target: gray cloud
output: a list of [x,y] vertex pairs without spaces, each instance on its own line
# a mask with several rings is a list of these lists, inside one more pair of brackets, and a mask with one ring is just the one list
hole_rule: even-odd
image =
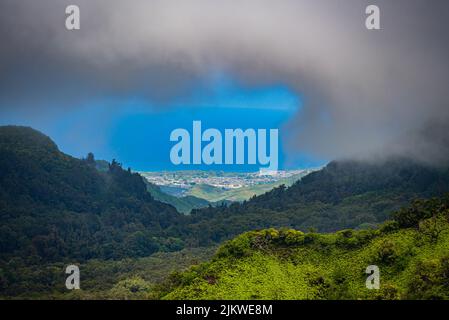
[[[123,96],[142,95],[163,104],[171,99],[187,98],[193,85],[206,81],[209,74],[215,70],[229,72],[249,86],[283,82],[304,97],[304,107],[284,129],[292,133],[286,142],[291,150],[298,150],[328,159],[348,157],[376,158],[388,155],[403,155],[429,162],[448,161],[449,97],[447,91],[449,80],[449,46],[446,33],[449,14],[449,3],[444,0],[403,0],[347,1],[321,0],[271,1],[267,0],[227,1],[185,0],[181,1],[163,0],[148,1],[96,0],[50,1],[1,0],[0,9],[0,39],[2,46],[0,53],[0,108],[33,108],[53,105],[69,107],[86,100],[107,95]],[[81,31],[69,32],[64,29],[64,7],[69,4],[78,4],[81,9]],[[369,31],[364,28],[365,6],[376,3],[381,9],[381,31]]]

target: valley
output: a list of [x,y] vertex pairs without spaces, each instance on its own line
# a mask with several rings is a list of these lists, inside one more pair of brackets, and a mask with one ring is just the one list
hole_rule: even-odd
[[[449,167],[434,167],[403,158],[394,158],[378,163],[355,161],[333,161],[319,170],[282,173],[276,178],[245,173],[233,174],[190,172],[155,179],[168,182],[158,187],[138,173],[123,169],[119,161],[96,161],[92,153],[82,160],[63,153],[50,138],[32,128],[13,126],[0,126],[0,298],[115,299],[257,299],[356,299],[447,298],[446,274],[448,245],[447,239],[447,216],[449,184]],[[375,262],[386,271],[387,287],[376,295],[369,294],[360,287],[362,265]],[[75,264],[80,266],[82,290],[67,291],[64,286],[64,265]],[[242,197],[242,190],[253,190],[243,197],[246,201],[223,202],[214,206],[209,201],[187,194],[195,192],[210,199],[226,185],[224,192],[239,192],[236,197]],[[196,183],[180,196],[168,195],[159,188],[187,180],[194,174]],[[251,193],[262,187],[271,188],[256,196]],[[298,284],[304,284],[307,291],[298,290]],[[420,281],[428,277],[434,279],[430,283]]]
[[139,172],[147,181],[160,187],[162,191],[169,194],[180,198],[184,196],[194,196],[211,202],[226,201],[241,201],[248,200],[255,195],[259,195],[283,184],[289,186],[298,180],[310,173],[318,170],[321,168],[308,168],[310,169],[287,170],[282,170],[269,174],[265,174],[258,172],[229,172],[207,171],[183,171],[161,172]]

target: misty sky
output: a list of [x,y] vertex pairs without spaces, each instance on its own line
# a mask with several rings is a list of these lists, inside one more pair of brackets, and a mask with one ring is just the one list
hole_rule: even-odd
[[[436,165],[449,161],[449,101],[448,90],[449,76],[447,24],[449,19],[449,2],[444,0],[371,0],[278,0],[213,1],[209,0],[136,0],[131,2],[122,0],[0,0],[0,124],[30,124],[52,136],[65,152],[79,156],[90,150],[108,160],[113,157],[139,170],[167,168],[169,145],[162,144],[168,131],[192,120],[192,116],[200,115],[208,127],[279,127],[282,136],[282,167],[314,165],[326,160],[345,158],[382,159],[391,156],[405,156]],[[66,31],[64,24],[67,4],[78,4],[81,10],[81,31]],[[365,9],[368,4],[378,4],[381,10],[381,30],[370,31],[365,28]]]

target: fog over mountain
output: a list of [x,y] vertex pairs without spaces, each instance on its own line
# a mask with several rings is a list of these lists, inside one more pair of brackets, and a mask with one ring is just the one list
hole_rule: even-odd
[[[0,4],[0,113],[20,108],[29,114],[39,113],[44,108],[73,108],[95,99],[142,96],[163,108],[173,101],[188,100],[191,88],[207,84],[212,74],[222,72],[230,74],[243,84],[253,86],[282,83],[294,90],[302,99],[303,105],[298,113],[283,130],[292,132],[285,142],[293,155],[298,150],[326,159],[353,157],[377,159],[390,155],[407,156],[433,164],[449,160],[449,139],[447,125],[449,118],[449,97],[447,93],[449,78],[447,23],[449,16],[449,3],[444,0],[418,0],[376,1],[290,0],[271,1],[265,0],[226,1],[186,0],[182,1],[162,0],[147,1],[101,0],[52,1],[2,0]],[[64,27],[65,7],[69,4],[78,4],[81,10],[81,30],[68,32]],[[381,31],[365,29],[365,9],[368,4],[377,4],[381,11]]]

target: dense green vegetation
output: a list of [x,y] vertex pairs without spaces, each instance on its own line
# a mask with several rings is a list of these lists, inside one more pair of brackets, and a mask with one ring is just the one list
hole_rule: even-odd
[[97,171],[93,159],[79,160],[61,153],[49,138],[29,128],[13,127],[0,127],[0,261],[6,261],[12,258],[22,259],[29,264],[40,263],[44,261],[58,261],[69,258],[82,261],[94,258],[107,259],[118,259],[126,257],[143,257],[158,251],[175,251],[184,247],[177,228],[183,217],[173,207],[154,200],[146,190],[146,186],[140,176],[122,168],[115,160],[109,166],[107,172]]
[[[165,299],[449,299],[449,196],[443,199],[434,199],[426,201],[416,201],[411,207],[399,210],[394,216],[394,220],[385,223],[378,229],[354,231],[349,229],[330,234],[305,233],[291,229],[270,229],[248,232],[222,245],[211,261],[191,268],[189,271],[173,274],[167,282],[166,291],[159,294]],[[365,284],[368,276],[365,272],[368,265],[377,265],[380,269],[380,290],[368,290]]]
[[120,260],[106,260],[94,259],[78,264],[80,269],[81,290],[70,291],[65,288],[65,280],[67,276],[64,271],[69,262],[42,263],[35,265],[23,265],[19,259],[12,259],[3,266],[0,275],[0,299],[9,297],[22,298],[53,299],[158,299],[162,283],[170,273],[182,271],[193,265],[203,262],[211,257],[215,251],[215,247],[199,248],[185,249],[175,252],[159,252],[143,258],[127,258]]
[[179,197],[173,196],[163,192],[157,185],[150,183],[146,181],[147,187],[148,192],[152,195],[155,200],[172,205],[180,212],[185,214],[189,214],[192,209],[197,209],[207,207],[210,205],[210,202],[206,200],[193,196],[187,196]]
[[449,192],[449,171],[447,167],[441,168],[428,167],[405,159],[395,159],[382,163],[374,164],[352,161],[332,162],[321,170],[309,174],[288,188],[281,186],[248,201],[215,208],[208,208],[192,211],[189,228],[197,237],[200,244],[205,245],[212,240],[218,242],[249,230],[274,227],[279,229],[284,227],[307,231],[312,228],[317,231],[328,232],[349,228],[361,229],[377,225],[388,219],[391,213],[415,199],[441,195],[445,192]]
[[[211,247],[247,231],[269,228],[281,228],[327,232],[350,228],[359,229],[355,235],[376,234],[371,229],[388,219],[393,211],[415,198],[439,195],[449,190],[449,173],[447,168],[431,168],[409,161],[396,159],[380,164],[371,164],[356,162],[332,162],[325,168],[309,175],[290,187],[280,186],[269,192],[240,203],[226,204],[193,210],[190,215],[181,214],[172,206],[156,200],[148,191],[148,186],[139,174],[126,170],[117,162],[96,161],[91,153],[84,159],[77,159],[60,152],[50,138],[30,128],[7,126],[0,129],[0,297],[59,297],[63,283],[59,280],[65,276],[61,266],[74,263],[82,265],[90,276],[83,296],[74,295],[70,297],[113,297],[128,297],[127,290],[136,290],[146,297],[152,298],[164,296],[167,285],[158,288],[156,283],[174,267],[182,269],[195,260],[193,256],[198,255],[198,262],[207,258],[208,249],[193,249]],[[416,218],[408,211],[410,215],[401,215],[397,220],[403,227],[416,228]],[[395,231],[400,236],[421,234],[420,230],[403,229]],[[331,245],[335,259],[346,253],[339,246]],[[149,270],[153,268],[162,270],[158,276],[152,270],[146,278],[136,270]],[[337,239],[339,235],[315,235],[319,241]],[[166,268],[154,262],[158,254],[168,261]],[[110,275],[107,286],[103,286],[104,276],[94,270],[103,270]],[[259,259],[278,259],[277,255],[264,255]],[[184,288],[178,288],[170,294],[174,297]],[[430,220],[424,224],[447,225]],[[246,258],[257,259],[257,251]],[[297,247],[299,253],[310,247]],[[417,246],[419,252],[419,243],[411,242],[410,246]],[[422,265],[423,270],[431,267]]]

